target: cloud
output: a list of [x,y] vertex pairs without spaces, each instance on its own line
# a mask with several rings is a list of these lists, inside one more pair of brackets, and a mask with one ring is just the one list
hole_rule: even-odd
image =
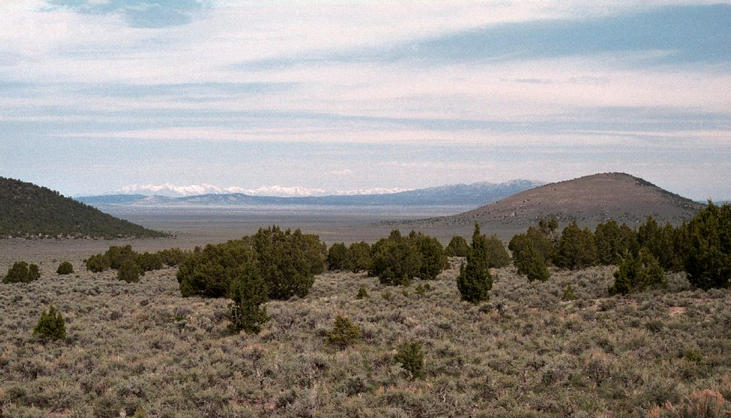
[[269,186],[262,186],[255,188],[246,188],[235,186],[229,186],[223,187],[210,184],[177,185],[169,183],[161,184],[134,184],[121,187],[118,191],[125,194],[131,194],[140,193],[145,194],[150,193],[154,194],[186,196],[208,194],[218,194],[239,193],[251,195],[282,196],[306,196],[321,195],[325,192],[323,189],[292,186],[281,186],[277,185]]
[[212,6],[210,1],[191,0],[62,0],[47,0],[52,9],[59,8],[66,8],[80,13],[93,15],[114,14],[121,14],[129,26],[141,28],[157,28],[187,24],[207,10]]

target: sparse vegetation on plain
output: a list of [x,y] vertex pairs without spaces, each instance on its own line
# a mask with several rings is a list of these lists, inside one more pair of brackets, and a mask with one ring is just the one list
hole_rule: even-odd
[[29,283],[40,278],[40,274],[38,265],[31,263],[30,265],[23,261],[15,262],[3,279],[3,283]]
[[57,274],[62,275],[72,274],[74,272],[73,265],[69,262],[67,261],[60,263],[57,269]]

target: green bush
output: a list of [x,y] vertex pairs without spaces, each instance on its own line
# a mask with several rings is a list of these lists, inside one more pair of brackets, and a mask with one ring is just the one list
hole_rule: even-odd
[[231,297],[232,301],[229,307],[230,318],[231,322],[230,329],[232,332],[237,333],[243,330],[247,333],[257,333],[261,330],[261,325],[268,320],[266,309],[263,305],[268,301],[267,288],[253,260],[249,260],[246,264],[238,268],[231,289]]
[[89,257],[85,262],[87,270],[91,271],[96,273],[104,271],[110,268],[109,262],[107,258],[102,254],[96,254]]
[[530,282],[537,280],[540,281],[546,281],[550,276],[543,257],[542,253],[534,248],[533,243],[527,240],[525,243],[519,244],[521,249],[514,254],[514,263],[517,269],[518,274],[526,276]]
[[158,251],[158,253],[162,259],[162,262],[166,265],[172,267],[177,266],[181,264],[191,255],[191,251],[184,251],[179,248],[172,248]]
[[187,297],[196,295],[215,298],[228,296],[235,277],[239,276],[239,270],[241,266],[256,260],[255,252],[250,243],[250,239],[241,239],[215,245],[208,245],[202,249],[197,247],[187,259],[179,266],[177,277],[182,297]]
[[619,226],[615,220],[610,220],[606,222],[598,224],[595,229],[594,236],[594,240],[597,253],[597,263],[605,265],[617,265],[621,262],[623,254],[630,252],[636,254],[638,250],[637,235],[634,231],[625,224]]
[[[515,235],[509,243],[508,247],[512,253],[514,261],[520,257],[519,253],[522,249],[526,248],[528,243],[532,246],[533,250],[538,252],[546,265],[552,264],[556,253],[556,246],[553,235],[549,235],[543,230],[533,227],[529,227],[525,233]],[[553,234],[551,229],[547,230]]]
[[124,261],[131,259],[135,259],[137,255],[132,249],[131,245],[127,245],[123,247],[117,246],[111,246],[104,254],[104,256],[108,261],[110,268],[115,269],[119,269]]
[[62,275],[72,274],[74,272],[73,267],[73,266],[70,262],[66,261],[60,264],[57,269],[57,274]]
[[419,342],[412,341],[403,343],[399,346],[395,357],[395,361],[400,364],[402,368],[406,370],[409,374],[411,379],[421,378],[424,374],[424,355],[421,344]]
[[369,275],[379,277],[380,283],[388,285],[408,285],[414,277],[418,275],[421,267],[421,256],[413,240],[403,238],[398,230],[393,230],[389,237],[379,240],[372,248],[373,253],[372,264]]
[[564,288],[563,293],[561,297],[561,300],[565,301],[569,301],[577,299],[578,297],[575,292],[572,286],[567,284]]
[[15,262],[9,270],[3,280],[3,283],[29,283],[40,278],[40,274],[38,266],[35,264],[29,264],[23,261]]
[[259,269],[268,288],[269,299],[288,299],[294,296],[305,297],[314,283],[314,272],[324,267],[325,256],[321,245],[314,243],[317,237],[313,235],[305,236],[297,229],[293,234],[289,230],[283,231],[275,226],[260,230],[253,236],[252,240],[258,262]]
[[719,207],[709,201],[707,207],[699,211],[683,229],[686,241],[686,254],[684,262],[684,267],[691,284],[701,289],[720,288],[728,288],[731,282],[731,206],[727,203]]
[[442,270],[448,266],[448,260],[442,245],[436,238],[412,231],[408,239],[414,243],[421,260],[418,275],[421,280],[432,280],[436,278]]
[[118,270],[117,279],[122,280],[128,283],[135,282],[139,281],[140,274],[140,270],[138,264],[132,259],[127,259],[122,261]]
[[597,260],[597,253],[593,233],[587,229],[580,229],[574,220],[564,228],[558,246],[554,262],[557,266],[572,269],[572,270],[585,268],[596,264]]
[[349,259],[348,264],[353,272],[368,271],[371,267],[372,261],[371,252],[371,248],[367,242],[360,242],[352,243],[348,248],[348,257]]
[[367,291],[364,287],[360,287],[356,296],[357,299],[362,299],[370,297]]
[[445,250],[446,255],[449,256],[466,257],[469,251],[469,245],[463,236],[454,236],[450,241]]
[[335,322],[332,330],[327,333],[326,340],[328,344],[333,345],[341,349],[360,341],[361,335],[360,328],[354,324],[347,318],[338,315],[335,320]]
[[52,304],[47,311],[42,312],[40,319],[33,328],[33,336],[41,339],[45,341],[64,339],[66,338],[65,322],[60,312],[57,312]]
[[135,260],[139,267],[142,272],[145,272],[162,269],[163,267],[163,257],[158,253],[154,253],[144,252],[146,253],[136,255]]
[[457,278],[457,284],[462,299],[474,303],[489,299],[489,291],[492,286],[492,279],[489,272],[487,252],[487,245],[485,236],[480,233],[479,225],[475,224],[471,247],[468,253],[466,263],[461,267],[459,276]]
[[614,274],[615,282],[609,290],[610,294],[625,294],[642,291],[648,288],[667,287],[664,271],[657,260],[648,249],[643,247],[636,258],[628,251],[618,269]]
[[488,264],[488,267],[493,268],[501,268],[509,265],[511,261],[511,258],[501,240],[495,235],[493,235],[486,239],[486,248]]
[[334,243],[330,248],[328,252],[327,261],[329,271],[330,270],[349,270],[350,268],[349,252],[347,248],[344,243]]

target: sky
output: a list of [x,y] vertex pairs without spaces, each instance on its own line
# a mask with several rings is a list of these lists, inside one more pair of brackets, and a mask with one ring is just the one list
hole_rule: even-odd
[[599,172],[627,172],[679,194],[698,200],[731,200],[731,2],[644,0],[586,1],[358,1],[76,0],[10,0],[0,2],[0,176],[23,179],[73,196],[122,192],[166,193],[235,192],[278,195],[387,192],[448,184],[519,179],[559,181]]

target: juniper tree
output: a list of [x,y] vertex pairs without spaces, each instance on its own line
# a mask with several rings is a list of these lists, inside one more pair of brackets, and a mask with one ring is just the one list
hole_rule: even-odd
[[487,245],[485,236],[481,234],[479,225],[476,222],[473,234],[471,247],[467,255],[466,263],[461,266],[459,275],[457,279],[457,285],[463,300],[475,303],[489,299],[489,292],[492,286],[492,279],[489,272],[487,252]]

